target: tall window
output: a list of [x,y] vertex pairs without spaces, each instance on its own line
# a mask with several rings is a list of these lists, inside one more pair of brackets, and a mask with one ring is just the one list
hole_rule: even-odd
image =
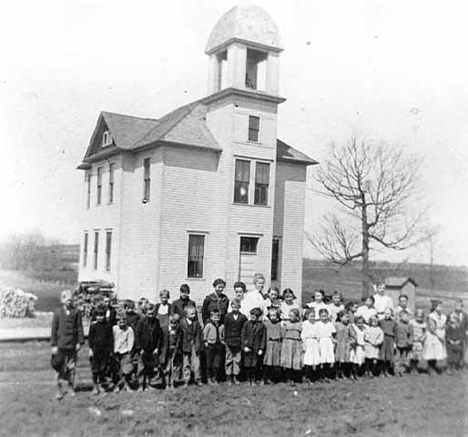
[[87,176],[87,208],[90,208],[91,196],[91,173],[88,173]]
[[237,203],[248,204],[249,181],[250,179],[250,161],[237,159],[236,161],[235,174],[235,179],[234,202]]
[[98,257],[99,239],[99,233],[97,230],[94,234],[94,269],[97,270],[98,266]]
[[255,116],[249,116],[249,122],[248,139],[249,141],[258,142],[259,140],[260,119],[259,117]]
[[112,235],[112,231],[107,231],[106,234],[106,271],[110,271],[111,269],[111,253]]
[[268,193],[270,174],[270,165],[266,163],[256,162],[255,188],[255,192],[254,205],[268,205]]
[[89,239],[88,232],[87,232],[84,233],[83,252],[83,267],[86,267],[87,265],[88,251],[88,237]]
[[110,163],[109,166],[109,203],[112,203],[114,198],[114,171],[115,165],[114,163]]
[[144,159],[144,192],[143,201],[147,201],[146,202],[150,200],[150,184],[151,178],[150,180],[151,173],[150,175],[151,165],[151,158],[148,158]]
[[97,170],[97,205],[100,205],[101,203],[102,191],[102,167],[98,167]]
[[194,235],[189,235],[188,259],[187,274],[188,278],[203,278],[203,266],[204,254],[205,236],[201,235]]
[[112,139],[109,131],[105,131],[103,134],[102,141],[102,145],[103,147],[108,146],[112,144]]
[[276,239],[273,239],[272,250],[272,254],[271,273],[271,280],[277,280],[278,278],[279,255],[280,240],[275,238]]

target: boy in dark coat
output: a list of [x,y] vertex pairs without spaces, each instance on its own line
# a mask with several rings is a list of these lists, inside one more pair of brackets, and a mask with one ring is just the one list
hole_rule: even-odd
[[89,344],[89,355],[92,373],[93,385],[94,385],[93,394],[98,395],[100,392],[100,386],[105,380],[106,372],[109,364],[109,360],[113,349],[113,334],[112,327],[105,319],[105,309],[101,304],[96,311],[96,321],[90,324],[88,340]]
[[175,314],[169,315],[168,326],[162,327],[162,344],[160,354],[160,361],[162,370],[164,375],[165,385],[165,389],[173,389],[176,381],[180,379],[181,366],[180,339],[178,328],[179,322],[179,316]]
[[211,312],[210,318],[205,325],[203,329],[204,342],[206,350],[206,368],[208,372],[208,381],[210,385],[218,385],[219,373],[221,363],[224,351],[224,325],[220,323],[220,312],[214,308]]
[[[192,306],[196,308],[196,303],[189,298],[190,294],[190,287],[186,284],[182,284],[180,287],[180,298],[176,300],[172,303],[172,310],[173,314],[177,314],[180,320],[186,316],[184,311],[187,306]],[[198,319],[198,314],[197,317]]]
[[196,318],[196,308],[188,305],[185,309],[185,318],[182,319],[179,324],[179,349],[183,356],[183,376],[185,387],[188,387],[191,377],[192,371],[194,374],[194,378],[197,385],[201,385],[200,358],[199,356],[202,349],[203,341],[203,336],[202,329]]
[[267,339],[265,326],[261,320],[263,314],[261,308],[253,308],[250,312],[250,319],[244,323],[242,328],[241,339],[244,356],[244,366],[248,375],[248,380],[250,385],[256,385],[261,378],[261,368],[263,360],[263,355],[266,348],[266,343]]
[[137,328],[135,346],[137,353],[139,353],[142,361],[143,373],[143,378],[142,387],[144,391],[151,387],[151,379],[158,373],[159,367],[159,360],[158,356],[162,341],[162,334],[158,319],[155,316],[155,304],[149,304],[147,310],[146,316],[138,322]]
[[241,338],[242,328],[247,319],[247,318],[244,314],[240,313],[241,303],[240,299],[234,299],[231,303],[231,307],[232,311],[226,315],[224,329],[225,327],[225,343],[226,347],[225,360],[225,369],[228,385],[232,385],[233,381],[236,385],[240,384],[238,378],[241,370],[242,350]]
[[57,382],[58,390],[56,396],[57,399],[63,399],[63,390],[61,380],[68,380],[68,391],[71,396],[75,396],[74,386],[75,370],[77,357],[77,353],[84,342],[84,337],[81,312],[73,306],[72,293],[68,290],[61,292],[61,306],[55,310],[53,316],[51,334],[52,358],[51,362],[53,367],[57,372]]

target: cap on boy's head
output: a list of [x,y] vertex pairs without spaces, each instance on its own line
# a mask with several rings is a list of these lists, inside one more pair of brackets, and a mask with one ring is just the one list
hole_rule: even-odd
[[236,298],[231,301],[231,307],[233,307],[240,308],[241,306],[241,300],[237,298]]
[[159,297],[168,296],[166,297],[170,298],[170,291],[166,289],[162,289],[164,290],[161,290],[159,294],[161,296]]
[[63,290],[61,293],[60,298],[62,302],[72,299],[72,294],[70,290]]
[[135,308],[135,304],[133,300],[129,299],[125,300],[124,304],[124,308],[127,309],[133,309]]
[[250,310],[250,314],[253,315],[258,318],[259,317],[262,315],[262,310],[259,308],[253,308]]
[[188,284],[182,284],[180,287],[179,291],[185,293],[190,294],[190,288]]

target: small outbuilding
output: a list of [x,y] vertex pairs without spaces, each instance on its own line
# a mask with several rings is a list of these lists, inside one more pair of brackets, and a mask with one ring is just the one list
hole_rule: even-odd
[[385,294],[391,297],[393,301],[395,309],[398,305],[398,299],[401,294],[408,295],[408,307],[413,313],[415,308],[415,299],[417,284],[413,278],[409,277],[389,277],[385,279]]

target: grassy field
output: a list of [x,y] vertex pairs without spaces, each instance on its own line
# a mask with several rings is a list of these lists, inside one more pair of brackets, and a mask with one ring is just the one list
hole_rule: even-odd
[[145,393],[114,393],[93,396],[90,391],[90,374],[86,347],[80,353],[77,380],[77,396],[59,402],[54,399],[54,375],[49,365],[50,349],[48,344],[32,342],[19,344],[0,344],[1,365],[0,370],[0,436],[140,436],[152,435],[186,437],[213,436],[224,437],[255,436],[346,436],[353,435],[366,437],[415,436],[466,436],[468,431],[467,396],[468,374],[428,376],[422,375],[399,377],[336,381],[328,384],[318,383],[310,387],[305,384],[297,384],[294,388],[283,383],[258,387],[237,386],[199,387],[179,388],[171,392],[159,390]]

